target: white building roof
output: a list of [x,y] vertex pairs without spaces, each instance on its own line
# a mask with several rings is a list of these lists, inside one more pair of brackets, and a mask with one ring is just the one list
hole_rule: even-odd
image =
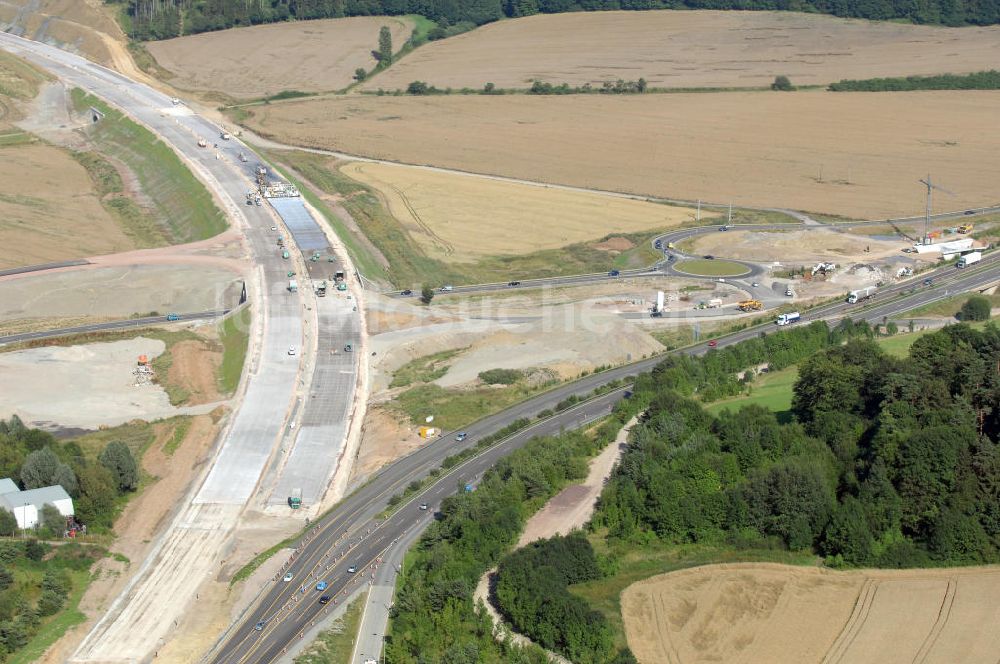
[[16,483],[12,479],[8,478],[2,478],[0,481],[0,495],[11,493],[15,493],[20,491]]
[[70,496],[61,485],[56,485],[23,491],[19,491],[14,484],[15,491],[7,491],[8,483],[15,484],[9,478],[0,479],[0,504],[11,510],[28,505],[33,505],[40,511],[45,504],[51,504],[55,505],[57,501],[71,501]]

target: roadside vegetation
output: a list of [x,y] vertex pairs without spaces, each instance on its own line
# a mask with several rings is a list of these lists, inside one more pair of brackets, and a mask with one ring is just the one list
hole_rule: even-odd
[[[288,165],[325,195],[336,198],[385,261],[374,259],[373,252],[364,250],[365,239],[350,232],[344,222],[319,197],[312,197],[307,187],[300,188],[313,205],[322,210],[349,248],[363,274],[369,279],[386,280],[397,288],[409,288],[422,284],[503,282],[512,279],[525,279],[645,267],[656,261],[660,256],[649,243],[664,230],[636,233],[617,233],[588,242],[576,243],[557,249],[539,251],[521,255],[487,257],[470,264],[438,260],[427,255],[386,208],[375,190],[342,174],[332,165],[330,157],[302,152],[288,152],[269,155]],[[614,255],[595,246],[612,238],[622,238],[633,247]]]
[[[967,295],[957,295],[915,309],[906,313],[904,317],[908,319],[924,317],[946,317],[961,320],[963,308],[971,298]],[[976,297],[986,301],[990,307],[1000,307],[1000,293],[990,295],[981,295]],[[973,318],[970,320],[985,320],[985,318]]]
[[413,382],[430,383],[445,375],[449,367],[449,360],[466,349],[452,349],[413,359],[395,371],[389,387],[393,388],[410,386]]
[[[731,347],[732,371],[748,370],[762,359],[772,365],[800,363],[788,418],[780,422],[773,411],[757,404],[712,415],[702,404],[677,391],[681,372],[663,365],[637,379],[631,397],[618,405],[610,421],[596,429],[533,441],[489,470],[475,492],[453,496],[442,502],[441,515],[408,556],[387,649],[387,662],[412,664],[427,656],[444,660],[475,654],[475,662],[541,662],[539,652],[493,641],[485,618],[471,610],[472,589],[488,568],[499,563],[496,597],[504,616],[531,637],[579,663],[629,662],[619,603],[620,592],[632,582],[666,571],[715,562],[764,561],[844,567],[917,567],[993,563],[1000,559],[1000,497],[991,489],[1000,461],[1000,417],[990,408],[999,390],[993,368],[1000,359],[1000,331],[990,323],[980,330],[961,324],[916,337],[907,356],[892,356],[880,348],[867,324],[846,322],[829,334],[805,327],[770,335],[778,341],[762,354],[759,338]],[[623,457],[606,486],[586,534],[539,543],[505,558],[527,516],[578,473],[588,455],[612,438],[625,420],[643,411]],[[709,353],[704,360],[709,367],[724,360],[725,349]]]
[[320,633],[316,639],[306,648],[304,652],[293,660],[293,664],[349,664],[364,607],[368,596],[367,592],[363,592],[349,604],[344,614],[335,620],[329,628]]
[[1000,71],[990,70],[961,75],[947,74],[932,76],[917,76],[878,78],[859,80],[844,80],[828,85],[829,90],[836,92],[845,91],[885,92],[892,91],[939,90],[993,90],[1000,89]]
[[220,326],[220,339],[222,346],[222,360],[219,372],[220,393],[227,395],[232,395],[238,386],[242,374],[248,348],[249,335],[252,317],[249,305],[227,316]]
[[[139,206],[107,203],[114,209],[118,205],[117,216],[132,224],[132,233],[148,238],[150,225],[155,224],[169,243],[180,244],[213,237],[226,229],[225,217],[215,204],[210,193],[169,147],[151,133],[98,99],[75,88],[71,93],[75,108],[81,112],[92,106],[100,110],[106,117],[90,127],[87,133],[99,152],[121,161],[137,180],[144,195],[149,201],[151,207],[138,217]],[[93,179],[109,193],[115,193],[115,186],[121,189],[120,180],[111,182],[106,160],[90,160]],[[123,200],[119,195],[109,201]]]
[[415,424],[423,423],[427,416],[433,414],[435,425],[447,430],[453,430],[527,399],[555,385],[558,381],[547,373],[535,372],[523,373],[511,382],[504,383],[503,387],[494,387],[487,384],[477,387],[465,387],[445,388],[433,383],[419,384],[400,393],[390,405],[398,409]]

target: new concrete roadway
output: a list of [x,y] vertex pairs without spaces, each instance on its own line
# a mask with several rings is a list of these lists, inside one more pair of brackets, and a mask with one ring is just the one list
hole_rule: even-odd
[[143,662],[166,639],[200,584],[218,571],[220,557],[246,502],[257,487],[263,468],[276,446],[293,403],[302,354],[289,355],[289,347],[302,347],[304,306],[299,296],[289,296],[285,274],[288,264],[277,249],[272,228],[277,222],[269,206],[245,206],[245,194],[252,185],[247,176],[248,165],[213,149],[197,147],[199,136],[213,142],[221,129],[182,106],[172,104],[169,97],[103,67],[50,46],[0,32],[0,47],[45,68],[67,83],[95,94],[149,128],[179,153],[217,197],[245,235],[255,270],[250,282],[258,314],[253,357],[248,363],[242,402],[230,422],[202,484],[178,508],[171,523],[152,545],[151,552],[118,598],[85,639],[71,660],[79,662]]
[[[330,606],[318,603],[323,595],[342,602],[358,585],[370,582],[373,568],[403,536],[422,526],[420,504],[439,505],[442,498],[477,480],[497,460],[536,436],[573,428],[606,415],[627,389],[618,389],[565,410],[522,431],[448,471],[382,522],[374,518],[386,508],[389,498],[441,466],[444,459],[521,418],[531,418],[571,396],[583,396],[614,380],[627,380],[654,367],[663,355],[596,374],[557,388],[466,427],[468,438],[459,444],[453,434],[445,435],[390,465],[345,500],[313,528],[267,590],[224,635],[206,659],[214,663],[272,662],[278,659],[318,621],[322,620]],[[852,305],[838,301],[807,312],[803,321],[826,320],[833,324],[846,315],[875,322],[958,293],[984,288],[1000,280],[1000,253],[994,253],[972,268],[960,270],[948,265],[929,273],[936,285],[916,288],[911,283],[883,288],[876,301]],[[717,339],[720,348],[760,335],[778,331],[775,325],[760,325]],[[698,356],[709,350],[704,343],[677,351]],[[366,639],[365,656],[377,657],[372,639]],[[290,582],[281,581],[285,571],[293,574]],[[321,581],[329,586],[318,592],[314,586]]]

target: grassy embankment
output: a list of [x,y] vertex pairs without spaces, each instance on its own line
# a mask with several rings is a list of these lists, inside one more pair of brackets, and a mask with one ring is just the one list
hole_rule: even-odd
[[466,349],[453,349],[413,359],[395,371],[390,386],[391,388],[408,386],[415,382],[430,383],[446,374],[449,366],[447,361]]
[[353,650],[368,592],[364,592],[349,604],[345,613],[334,621],[330,627],[319,634],[317,638],[306,648],[304,652],[293,660],[294,664],[348,664]]
[[[330,157],[301,152],[289,152],[269,155],[292,168],[324,195],[342,197],[341,203],[389,264],[387,269],[376,261],[370,252],[359,251],[365,241],[359,238],[347,243],[353,257],[366,277],[386,280],[401,288],[423,284],[503,282],[512,279],[569,275],[589,272],[644,267],[654,262],[660,256],[649,244],[663,230],[631,234],[617,232],[613,237],[624,237],[635,246],[613,257],[593,246],[608,238],[596,239],[592,242],[573,244],[559,249],[539,251],[517,256],[491,256],[472,263],[453,264],[428,257],[384,206],[378,194],[371,188],[344,175],[329,165]],[[304,188],[308,200],[322,210],[342,238],[349,232],[345,224],[316,196]]]
[[225,217],[215,204],[210,193],[171,149],[148,130],[135,123],[100,100],[75,88],[71,93],[75,108],[81,112],[92,106],[105,114],[104,119],[90,127],[88,135],[101,155],[110,155],[124,165],[136,179],[149,204],[148,208],[138,205],[126,196],[121,177],[106,157],[86,157],[81,160],[101,193],[103,204],[129,234],[147,243],[178,244],[210,238],[222,232],[228,227]]
[[[898,316],[897,320],[903,321],[910,319],[925,317],[945,317],[955,319],[962,306],[969,299],[970,294],[966,293],[944,299],[912,310]],[[1000,307],[1000,293],[991,295],[984,295],[990,302],[992,307]]]
[[242,374],[248,347],[249,333],[252,318],[249,305],[228,316],[220,326],[220,339],[222,346],[223,357],[219,372],[219,391],[227,396],[235,392]]

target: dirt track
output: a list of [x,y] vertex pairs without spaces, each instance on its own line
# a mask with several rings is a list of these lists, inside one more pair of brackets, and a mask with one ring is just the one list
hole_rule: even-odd
[[1000,132],[995,131],[995,119],[1000,111],[1000,92],[835,93],[807,91],[791,93],[757,92],[695,94],[534,96],[351,97],[278,104],[254,108],[249,127],[281,141],[379,158],[579,186],[744,205],[784,207],[863,218],[922,214],[924,199],[918,179],[930,174],[957,195],[937,197],[935,210],[991,205],[998,197],[994,173],[1000,170]]
[[622,593],[622,608],[629,645],[641,664],[686,664],[696,662],[742,662],[748,664],[780,662],[839,664],[994,663],[1000,648],[1000,632],[992,628],[1000,621],[1000,607],[995,600],[1000,588],[1000,567],[923,570],[872,570],[844,572],[766,564],[707,565],[663,575],[635,583]]
[[533,80],[578,85],[644,77],[651,86],[676,88],[769,86],[776,75],[788,75],[798,85],[825,84],[842,79],[942,73],[962,73],[993,68],[1000,57],[1000,26],[952,28],[910,25],[787,12],[667,11],[619,11],[538,15],[490,24],[469,33],[426,45],[362,86],[367,90],[405,88],[410,81],[421,80],[442,88],[481,88],[488,81],[502,88],[528,88]]

